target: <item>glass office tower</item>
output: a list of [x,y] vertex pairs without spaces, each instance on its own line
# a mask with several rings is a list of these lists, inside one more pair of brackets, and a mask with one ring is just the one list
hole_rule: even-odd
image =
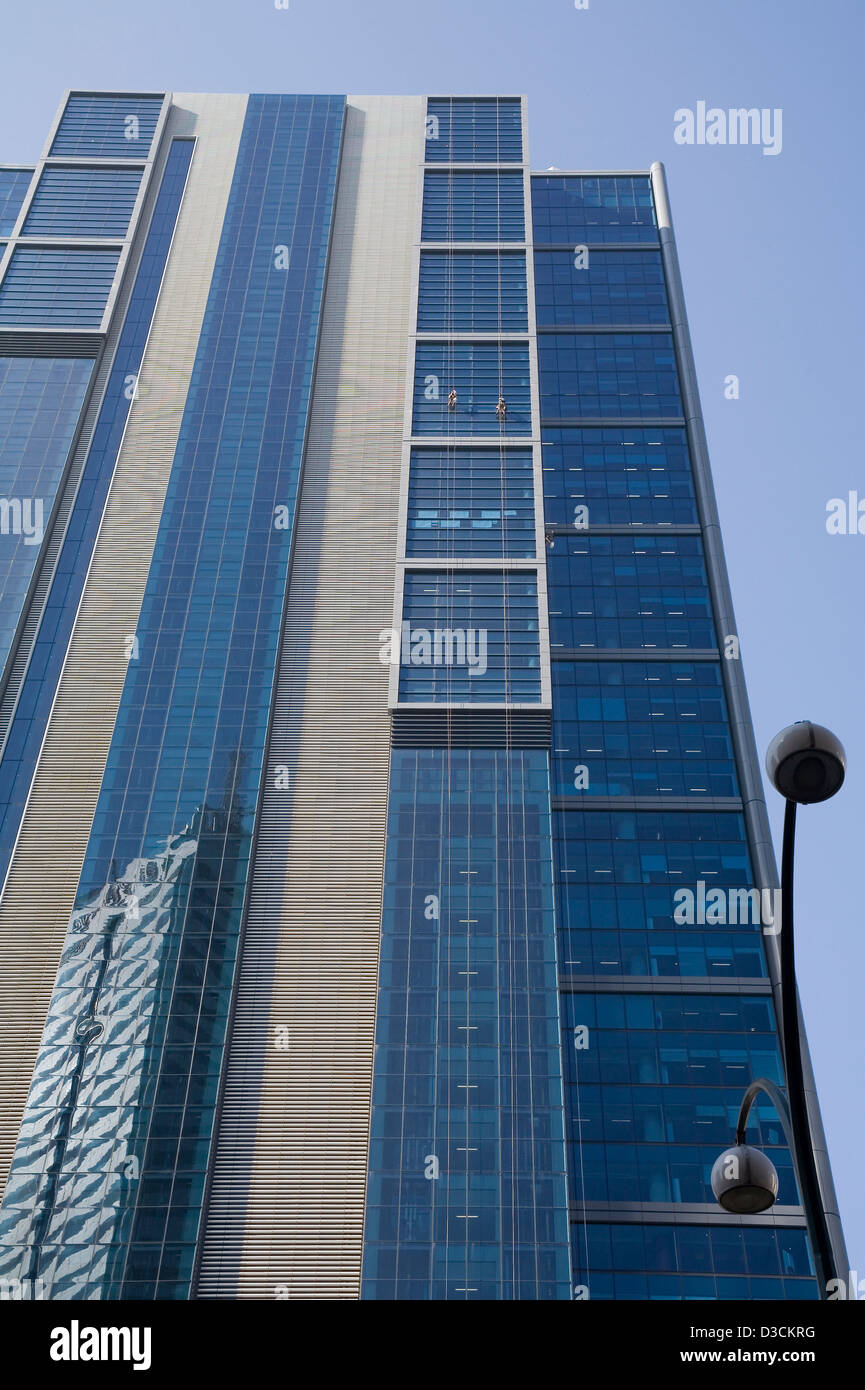
[[[620,173],[530,172],[524,100],[514,97],[221,96],[73,92],[66,95],[35,169],[0,168],[0,1057],[0,1279],[8,1296],[65,1299],[814,1299],[818,1292],[790,1157],[769,1101],[756,1104],[756,1134],[782,1174],[779,1204],[764,1216],[734,1218],[715,1206],[707,1178],[752,1076],[784,1082],[776,1032],[777,940],[745,906],[777,884],[717,523],[663,170]],[[841,1266],[847,1263],[809,1070],[823,1185]]]

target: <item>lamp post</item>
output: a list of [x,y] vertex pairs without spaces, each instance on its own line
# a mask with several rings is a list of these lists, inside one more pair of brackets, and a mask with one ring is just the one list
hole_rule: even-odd
[[767,771],[775,787],[786,798],[781,871],[781,977],[780,982],[781,1040],[787,1099],[774,1083],[762,1077],[751,1083],[743,1100],[738,1120],[735,1146],[721,1154],[712,1169],[712,1189],[720,1205],[732,1213],[755,1214],[771,1207],[777,1198],[778,1180],[773,1164],[762,1151],[745,1144],[748,1115],[756,1095],[762,1090],[774,1103],[791,1150],[816,1263],[821,1298],[826,1299],[828,1281],[836,1277],[830,1236],[820,1188],[804,1085],[795,966],[793,901],[794,846],[797,805],[826,801],[839,790],[844,780],[847,759],[840,741],[827,728],[803,720],[784,729],[771,743],[766,758]]

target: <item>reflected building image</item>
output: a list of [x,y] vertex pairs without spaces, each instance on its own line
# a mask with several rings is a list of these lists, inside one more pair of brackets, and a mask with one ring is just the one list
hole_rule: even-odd
[[[531,171],[524,98],[70,92],[65,95],[35,168],[0,167],[0,1280],[54,1299],[558,1300],[815,1299],[819,1291],[791,1158],[771,1102],[757,1101],[752,1132],[782,1177],[778,1205],[760,1216],[731,1216],[715,1204],[708,1178],[752,1077],[784,1082],[776,1024],[777,940],[756,921],[675,911],[682,895],[778,887],[717,518],[664,171]],[[821,1172],[840,1268],[847,1265],[812,1076],[805,1058]]]

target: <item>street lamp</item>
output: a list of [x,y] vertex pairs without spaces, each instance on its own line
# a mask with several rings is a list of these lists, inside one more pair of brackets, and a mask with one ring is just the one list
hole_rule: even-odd
[[766,1093],[778,1112],[788,1145],[792,1151],[793,1141],[789,1109],[786,1099],[775,1083],[760,1077],[750,1085],[743,1099],[737,1124],[735,1146],[723,1152],[714,1164],[711,1177],[712,1188],[718,1202],[727,1211],[737,1214],[757,1214],[770,1208],[776,1200],[779,1186],[777,1171],[767,1155],[746,1143],[747,1121],[751,1106],[761,1090]]
[[781,731],[770,743],[766,757],[766,768],[773,785],[787,800],[787,811],[795,818],[795,804],[810,804],[827,800],[841,788],[845,777],[846,757],[841,741],[825,727],[806,721],[799,721]]
[[763,1091],[774,1103],[792,1154],[816,1262],[821,1298],[828,1297],[828,1281],[836,1276],[828,1225],[820,1191],[804,1085],[795,966],[793,922],[793,881],[796,805],[824,802],[839,790],[845,778],[846,758],[841,742],[827,728],[802,720],[782,730],[769,745],[765,764],[773,785],[786,799],[781,872],[781,977],[780,981],[781,1043],[787,1091],[787,1099],[774,1083],[762,1077],[754,1081],[745,1093],[738,1121],[735,1146],[722,1153],[712,1169],[711,1187],[718,1202],[726,1211],[750,1215],[769,1209],[777,1199],[778,1175],[765,1153],[746,1144],[747,1117],[758,1092]]

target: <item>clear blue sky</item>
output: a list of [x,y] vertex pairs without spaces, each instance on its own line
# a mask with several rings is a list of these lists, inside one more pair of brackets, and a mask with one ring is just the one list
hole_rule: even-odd
[[[849,753],[848,784],[834,802],[804,810],[799,817],[798,966],[803,1002],[852,1265],[865,1277],[865,1204],[858,1160],[865,1143],[862,1066],[865,1055],[865,941],[857,907],[865,809],[865,635],[862,614],[865,536],[828,536],[826,501],[865,488],[861,422],[865,288],[862,265],[862,55],[865,50],[865,7],[857,0],[591,0],[588,11],[577,11],[572,0],[438,0],[430,4],[407,0],[292,0],[286,12],[269,0],[76,0],[7,7],[0,60],[0,161],[34,161],[64,88],[360,93],[527,92],[534,167],[642,168],[658,158],[666,163],[745,666],[761,751],[780,727],[801,717],[828,724],[843,738]],[[783,108],[783,150],[766,158],[758,148],[679,146],[673,141],[673,112],[701,100],[710,106]],[[740,376],[740,400],[724,400],[726,375]],[[779,844],[780,798],[769,794]]]

